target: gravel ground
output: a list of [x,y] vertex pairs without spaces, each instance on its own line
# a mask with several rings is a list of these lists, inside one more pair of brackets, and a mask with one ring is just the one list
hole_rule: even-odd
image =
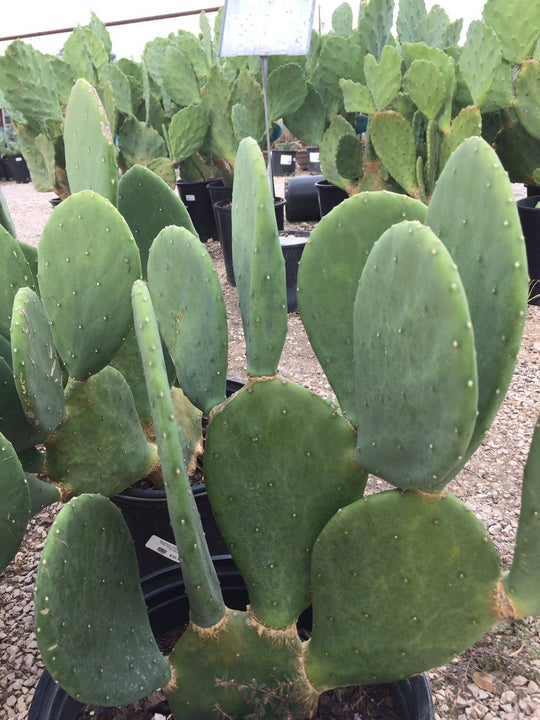
[[[493,426],[480,449],[449,487],[486,525],[501,555],[504,568],[510,564],[519,511],[521,477],[535,421],[540,409],[540,307],[529,306],[525,332],[513,382]],[[528,620],[502,625],[489,633],[471,649],[449,664],[430,672],[438,720],[456,719],[514,720],[522,718],[540,718],[540,620]],[[33,590],[40,550],[58,508],[54,507],[45,510],[32,520],[23,545],[14,562],[0,577],[0,719],[26,719],[36,683],[42,670],[33,633]],[[332,391],[309,346],[297,313],[289,315],[289,333],[280,367],[281,374],[323,395]],[[51,211],[48,201],[54,195],[35,193],[32,184],[0,183],[21,239],[37,245],[42,228]],[[219,243],[211,241],[207,245],[221,277],[227,304],[230,335],[229,376],[243,380],[245,376],[244,350],[235,289],[226,284]],[[282,192],[282,180],[276,179],[278,195]],[[515,186],[516,196],[523,195],[523,187]],[[373,479],[370,484],[372,491],[380,482]]]

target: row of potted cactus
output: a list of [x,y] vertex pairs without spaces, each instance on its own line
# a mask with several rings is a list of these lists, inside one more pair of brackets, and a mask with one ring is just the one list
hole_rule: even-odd
[[[476,640],[497,620],[538,613],[540,532],[538,526],[540,435],[537,428],[525,473],[521,518],[511,573],[502,576],[495,547],[479,520],[445,489],[480,444],[503,399],[513,373],[526,313],[527,279],[524,243],[508,178],[494,151],[480,137],[468,138],[450,157],[437,181],[429,207],[405,194],[361,192],[328,214],[312,234],[299,268],[298,304],[308,336],[339,402],[337,407],[276,374],[287,328],[284,266],[262,154],[255,139],[245,137],[239,145],[233,190],[234,264],[246,344],[248,383],[227,400],[227,322],[217,274],[178,197],[151,170],[134,165],[117,184],[115,149],[97,93],[85,80],[77,81],[66,114],[66,164],[72,195],[51,212],[35,258],[15,240],[7,212],[3,211],[2,361],[6,383],[20,398],[24,432],[2,439],[0,542],[3,565],[17,551],[30,513],[60,498],[64,503],[45,543],[36,585],[36,629],[40,652],[54,680],[80,701],[109,706],[131,702],[163,686],[173,715],[181,718],[242,717],[255,711],[269,718],[276,708],[260,706],[253,688],[279,689],[286,697],[288,717],[310,716],[321,692],[333,687],[396,680],[443,663]],[[163,480],[190,607],[190,624],[167,659],[157,649],[147,620],[134,551],[122,516],[107,497],[154,469]],[[187,477],[203,413],[209,417],[204,463],[206,486],[217,522],[246,584],[250,605],[241,611],[226,608]],[[363,494],[368,471],[388,481],[394,489],[365,498]],[[314,611],[310,640],[298,637],[296,619],[310,605]],[[35,476],[30,465],[36,442],[47,451],[37,457],[52,483]],[[4,436],[17,425],[6,416],[3,398]]]

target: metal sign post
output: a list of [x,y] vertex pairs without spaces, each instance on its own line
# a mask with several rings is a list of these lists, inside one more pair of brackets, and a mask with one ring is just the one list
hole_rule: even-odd
[[309,51],[315,4],[315,0],[225,0],[218,53],[222,57],[247,56],[259,56],[261,61],[266,129],[266,138],[268,157],[268,170],[270,189],[275,198],[270,141],[267,93],[268,55],[306,55]]

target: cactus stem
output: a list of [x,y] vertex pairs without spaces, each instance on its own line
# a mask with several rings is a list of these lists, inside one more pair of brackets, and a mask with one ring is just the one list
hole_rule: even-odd
[[521,612],[509,595],[507,593],[504,584],[504,579],[502,575],[498,581],[494,591],[494,602],[496,617],[508,622],[524,618],[527,613]]
[[203,627],[198,625],[192,621],[190,621],[190,627],[197,636],[204,639],[213,638],[217,637],[220,633],[225,628],[228,623],[230,618],[235,612],[229,608],[225,607],[225,611],[222,617],[214,625],[207,627]]
[[249,605],[247,608],[248,616],[246,623],[255,629],[257,633],[260,637],[265,637],[271,644],[287,646],[298,637],[296,623],[281,629],[275,629],[267,627],[256,618]]

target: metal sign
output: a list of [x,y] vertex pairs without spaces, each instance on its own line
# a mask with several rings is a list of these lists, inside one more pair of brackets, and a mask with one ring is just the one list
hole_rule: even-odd
[[283,55],[306,55],[309,51],[314,13],[315,0],[225,0],[218,54],[223,57],[251,55],[256,56]]

